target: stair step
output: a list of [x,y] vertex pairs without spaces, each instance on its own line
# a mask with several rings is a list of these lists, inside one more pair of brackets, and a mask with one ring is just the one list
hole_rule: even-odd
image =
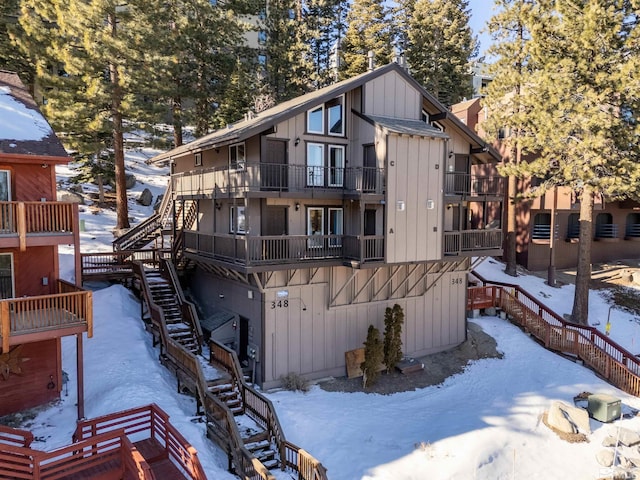
[[276,459],[270,459],[272,460],[262,461],[261,462],[266,468],[270,470],[273,469],[278,468],[280,462]]
[[209,391],[213,393],[217,394],[221,392],[229,391],[233,390],[233,386],[234,385],[225,383],[226,384],[220,384],[210,385],[209,387]]
[[267,440],[261,440],[263,441],[245,443],[245,446],[248,450],[252,452],[270,447],[271,445],[269,441]]
[[238,416],[243,414],[243,410],[242,407],[233,407],[235,408],[230,408],[231,413],[235,416]]

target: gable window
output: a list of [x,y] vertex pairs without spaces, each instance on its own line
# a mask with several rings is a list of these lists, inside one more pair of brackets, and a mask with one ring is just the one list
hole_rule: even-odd
[[326,135],[343,137],[345,134],[344,94],[319,106],[307,111],[307,133],[324,135],[326,133]]
[[202,153],[195,153],[194,158],[195,158],[194,165],[197,166],[202,166]]
[[324,134],[324,124],[323,120],[324,114],[324,105],[320,106],[307,112],[307,132],[310,133]]
[[343,108],[343,97],[342,96],[326,103],[327,117],[327,126],[328,134],[334,136],[344,136],[344,123],[343,119],[344,115]]
[[427,111],[423,109],[421,111],[421,119],[423,122],[428,124],[429,122],[429,115]]
[[245,206],[230,206],[230,233],[245,234],[246,232],[246,225]]
[[229,168],[232,170],[244,170],[245,166],[246,157],[245,156],[245,142],[234,144],[229,146]]

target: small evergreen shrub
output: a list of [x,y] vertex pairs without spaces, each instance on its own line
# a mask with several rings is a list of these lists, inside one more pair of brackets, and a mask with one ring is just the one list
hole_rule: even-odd
[[283,388],[289,391],[298,391],[307,392],[309,389],[309,383],[305,378],[298,374],[294,372],[289,372],[288,374],[280,376],[280,380]]
[[383,360],[384,356],[383,344],[380,338],[380,333],[378,329],[371,324],[368,329],[367,339],[364,343],[365,348],[364,359],[360,366],[363,372],[363,385],[365,388],[374,384],[376,381],[379,374],[379,368]]
[[402,359],[403,355],[402,350],[402,339],[401,341],[402,326],[404,322],[404,312],[400,305],[396,304],[391,308],[386,308],[384,321],[385,325],[384,342],[384,363],[388,372],[392,372],[396,366]]

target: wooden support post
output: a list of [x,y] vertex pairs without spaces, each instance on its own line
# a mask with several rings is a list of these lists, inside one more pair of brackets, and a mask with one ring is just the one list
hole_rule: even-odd
[[77,411],[78,421],[85,419],[84,402],[84,381],[83,374],[84,376],[83,367],[83,342],[82,333],[78,333],[76,337],[77,377]]
[[0,353],[6,353],[9,351],[10,341],[10,310],[8,301],[4,301],[0,303],[0,317],[1,327],[0,332],[2,335],[2,343]]
[[19,245],[20,251],[26,251],[26,229],[27,231],[25,205],[22,201],[17,204],[17,227],[19,239]]
[[75,284],[76,286],[81,287],[83,282],[82,275],[82,261],[80,249],[80,234],[79,221],[78,204],[74,203],[71,206],[72,228],[73,237],[74,253]]

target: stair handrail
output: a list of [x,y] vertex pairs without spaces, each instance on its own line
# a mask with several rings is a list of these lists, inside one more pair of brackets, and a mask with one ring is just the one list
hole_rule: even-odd
[[[307,452],[286,439],[274,407],[271,401],[252,387],[246,384],[240,363],[235,351],[214,340],[210,339],[210,362],[221,366],[227,370],[232,376],[234,383],[239,387],[246,410],[251,413],[251,417],[266,428],[270,436],[277,444],[282,465],[298,471],[300,480],[327,480],[326,469],[321,463]],[[300,462],[309,468],[300,470]]]
[[157,211],[160,217],[161,225],[164,228],[166,219],[171,217],[171,213],[173,206],[173,195],[172,182],[169,180],[164,194],[160,205]]
[[[572,332],[578,336],[573,341],[574,345],[571,351],[581,359],[611,381],[611,367],[608,363],[603,367],[593,360],[593,356],[605,356],[617,366],[618,373],[611,383],[625,391],[636,396],[640,395],[640,359],[594,327],[574,323],[566,320],[547,307],[518,285],[502,282],[488,280],[473,270],[472,274],[481,281],[484,285],[491,284],[502,287],[502,292],[496,296],[496,306],[504,306],[505,300],[501,297],[510,297],[533,314],[538,316],[551,328],[558,328]],[[537,312],[522,301],[522,297],[537,307]],[[550,344],[549,333],[545,333],[545,338],[539,338],[545,342],[545,346]],[[585,349],[582,344],[588,344],[599,351],[595,354],[593,349]],[[626,371],[630,378],[617,378],[623,373],[620,371]]]
[[166,273],[167,279],[172,285],[174,291],[184,319],[188,320],[190,326],[198,341],[198,353],[202,353],[203,335],[202,330],[195,305],[191,302],[187,300],[180,285],[177,272],[174,265],[171,262],[161,258],[160,261],[160,269],[161,273]]
[[145,219],[145,220],[131,228],[126,232],[113,240],[112,244],[114,251],[125,250],[129,248],[134,242],[160,227],[160,216],[157,212]]
[[[197,389],[196,393],[205,410],[207,421],[219,422],[218,418],[206,410],[215,404],[218,408],[218,413],[222,413],[225,419],[224,426],[232,443],[231,454],[235,461],[236,468],[242,469],[242,474],[253,480],[275,480],[266,467],[246,449],[230,409],[214,395],[209,392],[206,385],[206,378],[199,360],[190,352],[169,336],[162,308],[153,301],[144,269],[139,262],[133,262],[133,268],[140,281],[144,298],[147,303],[152,322],[156,322],[160,330],[161,355],[170,355],[172,360],[193,376],[196,382]],[[259,475],[256,478],[253,474]]]
[[122,460],[125,469],[135,473],[138,479],[145,480],[157,480],[150,466],[141,454],[129,439],[125,436],[123,439]]

